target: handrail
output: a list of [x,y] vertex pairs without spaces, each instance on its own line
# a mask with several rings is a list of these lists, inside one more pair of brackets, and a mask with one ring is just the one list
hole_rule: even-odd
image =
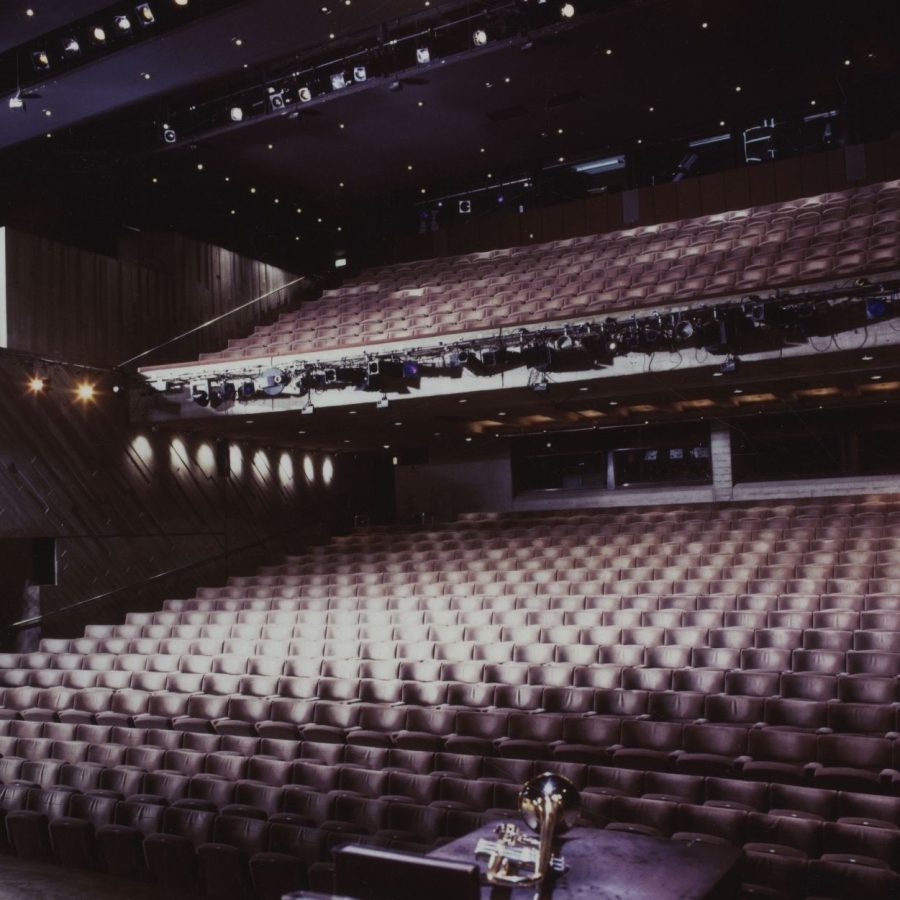
[[9,632],[23,631],[40,625],[47,620],[111,597],[126,591],[136,590],[177,575],[241,552],[265,545],[271,541],[280,539],[286,535],[311,531],[316,526],[306,526],[283,529],[277,533],[256,541],[223,551],[219,553],[151,576],[141,581],[122,586],[75,602],[64,607],[33,617],[8,624],[4,627]]

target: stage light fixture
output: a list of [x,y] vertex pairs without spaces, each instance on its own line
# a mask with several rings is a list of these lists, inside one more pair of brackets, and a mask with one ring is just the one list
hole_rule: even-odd
[[270,93],[269,98],[270,107],[274,111],[284,110],[285,106],[285,99],[283,91],[278,91]]
[[309,102],[313,99],[312,90],[307,86],[303,86],[298,89],[298,97],[300,101],[304,103]]
[[40,50],[32,53],[31,56],[33,65],[36,71],[47,71],[50,67],[50,61],[48,53],[44,50]]
[[242,382],[239,393],[240,399],[244,400],[248,400],[252,399],[256,391],[256,386],[252,380],[249,380]]
[[458,200],[458,212],[461,214],[470,214],[472,211],[472,201],[468,199]]
[[430,63],[431,59],[430,51],[428,47],[422,47],[416,49],[416,59],[418,64],[423,65]]
[[728,355],[722,363],[719,369],[713,373],[713,377],[721,377],[727,374],[732,374],[737,371],[739,364],[739,360],[737,356]]
[[574,17],[576,11],[574,5],[571,3],[564,3],[560,9],[560,14],[563,19],[570,19]]
[[94,43],[98,45],[102,45],[106,43],[107,37],[105,29],[100,26],[95,26],[91,32],[91,38]]
[[177,142],[177,134],[174,129],[164,126],[163,133],[163,141],[168,144],[173,144]]
[[386,394],[377,400],[375,405],[377,409],[386,409],[390,407],[390,402]]
[[75,58],[81,55],[81,45],[77,38],[73,37],[68,37],[63,42],[63,54],[67,59]]
[[49,389],[50,381],[48,377],[44,376],[37,372],[31,376],[28,382],[28,388],[31,393],[36,395],[44,392]]
[[866,300],[866,319],[873,320],[882,318],[888,313],[888,307],[885,298],[881,297],[874,297]]
[[353,70],[353,78],[354,82],[361,83],[367,81],[367,70],[365,66],[355,66]]
[[683,341],[691,339],[694,334],[694,327],[691,321],[683,319],[677,322],[673,329],[673,336],[677,339]]
[[474,46],[482,46],[486,45],[488,38],[487,32],[483,29],[478,29],[473,32],[472,39]]
[[148,26],[155,23],[155,16],[149,3],[144,3],[137,6],[135,10],[138,20],[142,26]]
[[175,5],[181,7],[188,7],[190,0],[173,0]]
[[330,74],[330,81],[332,90],[337,91],[346,87],[347,82],[343,71]]
[[130,20],[126,15],[118,15],[114,17],[114,22],[118,30],[123,33],[129,33],[133,27]]
[[10,97],[8,104],[10,111],[19,111],[26,112],[26,104],[24,99],[18,92],[16,94]]
[[209,396],[208,386],[204,381],[191,385],[191,396],[193,401],[198,405],[202,407],[208,407],[210,399]]
[[81,382],[76,389],[76,395],[79,400],[83,402],[88,402],[94,399],[95,393],[95,386],[89,382]]
[[230,381],[225,381],[222,386],[223,402],[230,402],[236,400],[237,392],[236,385]]
[[289,377],[283,370],[275,368],[268,368],[261,374],[260,385],[260,390],[269,397],[274,397],[280,395],[285,389],[290,381]]
[[244,113],[242,107],[237,106],[230,108],[229,115],[231,122],[241,122],[244,117]]

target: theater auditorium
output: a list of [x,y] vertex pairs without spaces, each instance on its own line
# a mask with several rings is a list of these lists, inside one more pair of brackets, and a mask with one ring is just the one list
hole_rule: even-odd
[[476,0],[4,0],[0,15],[0,898],[471,900],[605,900],[898,900],[900,879],[900,16],[890,0]]

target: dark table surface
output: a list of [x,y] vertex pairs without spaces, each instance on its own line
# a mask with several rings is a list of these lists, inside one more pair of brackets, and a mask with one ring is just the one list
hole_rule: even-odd
[[[729,898],[735,896],[736,872],[740,852],[733,848],[701,842],[678,842],[628,833],[584,828],[575,828],[557,838],[556,851],[564,856],[569,869],[563,876],[552,877],[542,893],[536,895],[534,889],[482,888],[482,900],[523,900],[537,896],[542,900],[681,900],[699,900],[703,898]],[[432,852],[428,856],[464,862],[477,862],[484,872],[485,857],[475,860],[474,849],[481,837],[494,838],[494,825],[490,824]]]

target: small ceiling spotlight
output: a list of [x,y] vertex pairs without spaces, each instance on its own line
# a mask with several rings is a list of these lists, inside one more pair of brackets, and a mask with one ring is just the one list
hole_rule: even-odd
[[229,111],[229,117],[232,122],[241,122],[244,117],[244,112],[242,108],[238,106],[234,106]]
[[50,59],[48,53],[44,50],[40,50],[32,53],[31,56],[33,65],[36,71],[47,71],[50,67]]
[[472,201],[468,199],[458,200],[458,212],[461,214],[470,214],[472,211]]
[[102,45],[106,43],[107,37],[105,29],[100,26],[95,26],[91,31],[91,38],[94,43],[98,45]]
[[298,89],[298,97],[300,101],[304,103],[309,102],[313,99],[312,90],[307,86],[303,86]]
[[483,29],[478,29],[473,32],[472,39],[474,46],[482,46],[486,45],[488,38],[487,32]]
[[43,393],[49,389],[50,383],[49,378],[39,372],[35,372],[30,378],[28,382],[28,390],[35,395]]
[[123,33],[129,33],[133,27],[130,20],[126,15],[118,15],[114,17],[114,22],[118,30]]
[[418,64],[423,65],[430,63],[431,59],[430,50],[428,47],[421,47],[416,49],[416,60]]
[[283,91],[277,91],[270,93],[269,98],[270,107],[274,111],[285,110],[285,99]]
[[367,81],[367,70],[365,66],[355,66],[353,69],[353,78],[354,82],[361,83]]
[[70,59],[81,55],[81,45],[77,38],[70,36],[63,41],[63,56]]
[[343,89],[347,83],[345,76],[343,72],[338,72],[330,74],[330,81],[332,89],[336,91]]
[[137,6],[135,10],[139,23],[143,26],[148,26],[155,23],[155,16],[149,3],[144,3]]
[[83,402],[88,402],[94,399],[96,391],[95,390],[95,386],[89,382],[83,382],[76,388],[76,395],[79,400]]
[[190,0],[173,0],[175,5],[181,7],[188,7]]
[[563,19],[570,19],[574,17],[576,11],[574,5],[571,3],[564,3],[560,9],[560,14]]
[[177,142],[177,134],[175,130],[167,125],[163,125],[163,141],[167,144],[173,144]]

